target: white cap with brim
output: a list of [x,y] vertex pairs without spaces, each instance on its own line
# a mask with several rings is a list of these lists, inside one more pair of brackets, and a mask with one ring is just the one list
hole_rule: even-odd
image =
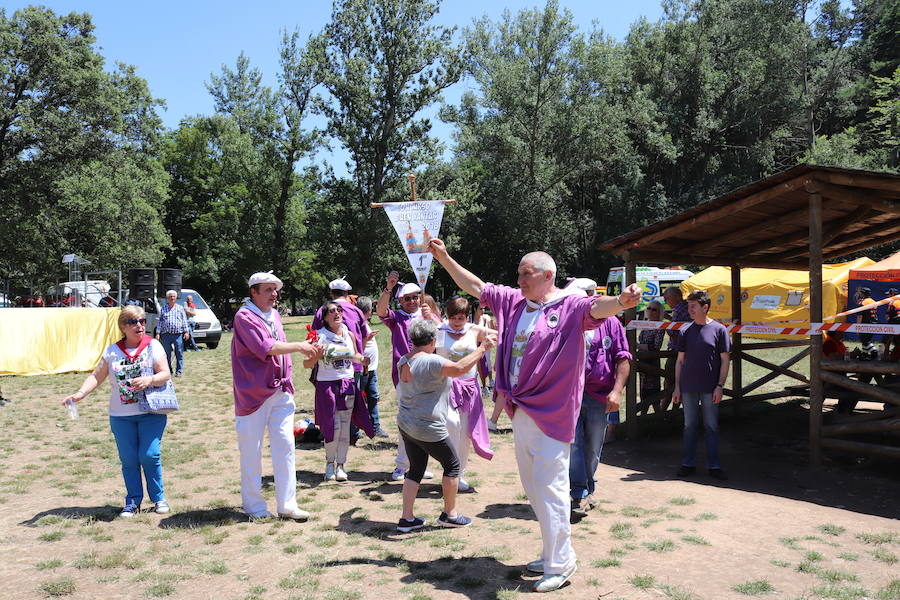
[[587,292],[593,292],[597,289],[597,284],[594,280],[587,278],[575,278],[568,283],[566,287],[576,287],[583,290]]
[[280,291],[283,286],[283,282],[270,271],[268,272],[258,272],[253,274],[249,279],[248,286],[251,287],[257,284],[266,283],[272,283],[276,284],[276,291]]
[[333,290],[350,291],[352,288],[348,282],[343,278],[339,278],[332,281],[328,284],[328,289]]
[[397,293],[397,297],[402,297],[408,295],[408,294],[419,293],[423,290],[415,283],[407,283],[402,285]]

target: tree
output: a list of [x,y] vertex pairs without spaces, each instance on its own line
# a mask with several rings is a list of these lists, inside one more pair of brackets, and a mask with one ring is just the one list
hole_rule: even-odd
[[375,272],[375,264],[387,253],[393,234],[387,219],[380,211],[370,212],[368,204],[393,199],[405,199],[405,186],[398,186],[410,172],[436,159],[439,151],[438,142],[429,135],[431,123],[420,115],[422,110],[440,100],[441,91],[456,82],[463,72],[460,51],[453,43],[453,30],[430,24],[438,9],[438,4],[425,0],[335,0],[331,19],[320,39],[321,80],[328,97],[318,105],[328,121],[328,134],[349,152],[352,187],[337,181],[328,185],[334,202],[355,204],[363,210],[359,229],[352,231],[360,250],[356,268],[373,286],[384,277],[380,268]]
[[165,173],[154,159],[161,124],[155,110],[162,103],[152,98],[146,84],[129,65],[119,64],[113,72],[104,72],[104,59],[94,48],[93,24],[89,15],[73,13],[62,17],[43,7],[28,7],[8,15],[0,8],[0,108],[0,186],[3,208],[0,212],[0,245],[4,247],[5,268],[9,274],[30,275],[45,283],[58,278],[60,256],[74,251],[90,260],[96,268],[124,268],[156,263],[168,241],[160,222],[167,181]]

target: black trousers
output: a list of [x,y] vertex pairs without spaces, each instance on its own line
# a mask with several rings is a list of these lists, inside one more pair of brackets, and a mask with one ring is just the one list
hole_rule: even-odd
[[460,464],[456,453],[453,447],[449,442],[449,436],[437,442],[429,442],[418,440],[410,436],[405,431],[399,430],[406,449],[410,467],[406,474],[405,478],[420,484],[425,472],[429,456],[434,458],[442,465],[444,477],[458,477],[460,473]]

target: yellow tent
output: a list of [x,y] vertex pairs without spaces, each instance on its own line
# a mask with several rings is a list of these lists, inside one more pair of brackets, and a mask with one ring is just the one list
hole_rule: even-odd
[[93,370],[98,363],[107,347],[119,340],[122,336],[117,324],[120,308],[2,308],[0,312],[0,375],[38,375]]
[[[741,271],[741,282],[742,322],[751,322],[797,321],[796,327],[809,327],[809,276],[807,271],[745,268]],[[708,268],[681,283],[681,289],[685,296],[694,291],[705,290],[711,298],[710,317],[719,320],[728,320],[732,317],[731,300],[731,278],[730,267],[716,267]],[[847,283],[850,270],[860,268],[875,263],[871,259],[864,257],[854,261],[823,266],[823,317],[843,311],[847,301]]]

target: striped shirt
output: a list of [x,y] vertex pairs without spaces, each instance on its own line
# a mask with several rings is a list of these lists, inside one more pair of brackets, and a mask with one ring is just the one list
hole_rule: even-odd
[[189,331],[188,317],[183,307],[176,303],[172,308],[169,309],[168,302],[161,307],[157,330],[158,333],[183,333]]

